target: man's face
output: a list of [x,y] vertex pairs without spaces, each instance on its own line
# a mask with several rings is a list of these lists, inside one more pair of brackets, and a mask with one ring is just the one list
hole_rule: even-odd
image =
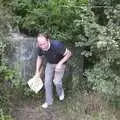
[[38,45],[44,52],[47,48],[48,50],[49,44],[49,40],[47,40],[44,36],[40,36],[37,38],[38,44]]

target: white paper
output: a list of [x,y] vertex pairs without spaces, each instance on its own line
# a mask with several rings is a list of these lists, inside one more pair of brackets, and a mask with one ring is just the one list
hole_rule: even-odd
[[34,77],[32,78],[27,82],[30,88],[36,93],[38,93],[41,89],[43,87],[43,83],[41,79],[42,78],[38,78]]

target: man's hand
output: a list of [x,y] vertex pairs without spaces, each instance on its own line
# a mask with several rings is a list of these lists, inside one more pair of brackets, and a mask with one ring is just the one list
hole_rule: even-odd
[[40,73],[38,72],[36,73],[35,73],[34,77],[37,78],[41,77],[40,76]]

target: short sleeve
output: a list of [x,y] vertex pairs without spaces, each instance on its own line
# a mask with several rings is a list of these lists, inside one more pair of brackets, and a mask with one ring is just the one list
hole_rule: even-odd
[[62,55],[64,55],[65,51],[66,51],[66,47],[65,47],[63,42],[59,41],[58,40],[55,44],[56,51]]
[[38,56],[42,56],[43,54],[42,50],[38,47],[37,48],[37,54]]

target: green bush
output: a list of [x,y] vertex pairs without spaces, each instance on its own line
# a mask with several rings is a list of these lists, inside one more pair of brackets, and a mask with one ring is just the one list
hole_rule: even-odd
[[0,109],[0,120],[13,120],[13,118],[9,115],[4,115],[3,111],[4,110]]
[[[29,0],[29,2],[26,0],[14,0],[8,5],[10,5],[14,14],[15,18],[16,25],[18,25],[21,31],[26,33],[30,35],[35,35],[38,31],[40,32],[49,31],[53,39],[60,39],[68,44],[72,44],[73,48],[77,51],[73,57],[72,62],[73,67],[75,68],[74,72],[73,79],[74,88],[78,87],[83,84],[82,88],[88,89],[89,88],[103,93],[109,98],[116,96],[120,96],[120,74],[119,76],[120,70],[120,25],[120,8],[119,1],[115,2],[115,0],[112,1],[114,3],[112,7],[111,1],[112,0],[93,0],[90,7],[85,5],[89,2],[86,0],[76,0],[78,1],[68,0],[55,0],[37,1]],[[80,77],[81,66],[80,65],[80,55],[83,55],[87,60],[85,63],[86,70],[85,70],[87,78],[85,82]],[[23,85],[23,89],[26,91],[25,95],[30,95],[28,89],[27,91],[25,85]],[[97,6],[99,5],[103,5],[103,7]],[[11,78],[13,73],[10,73]],[[19,82],[18,85],[19,87]]]

